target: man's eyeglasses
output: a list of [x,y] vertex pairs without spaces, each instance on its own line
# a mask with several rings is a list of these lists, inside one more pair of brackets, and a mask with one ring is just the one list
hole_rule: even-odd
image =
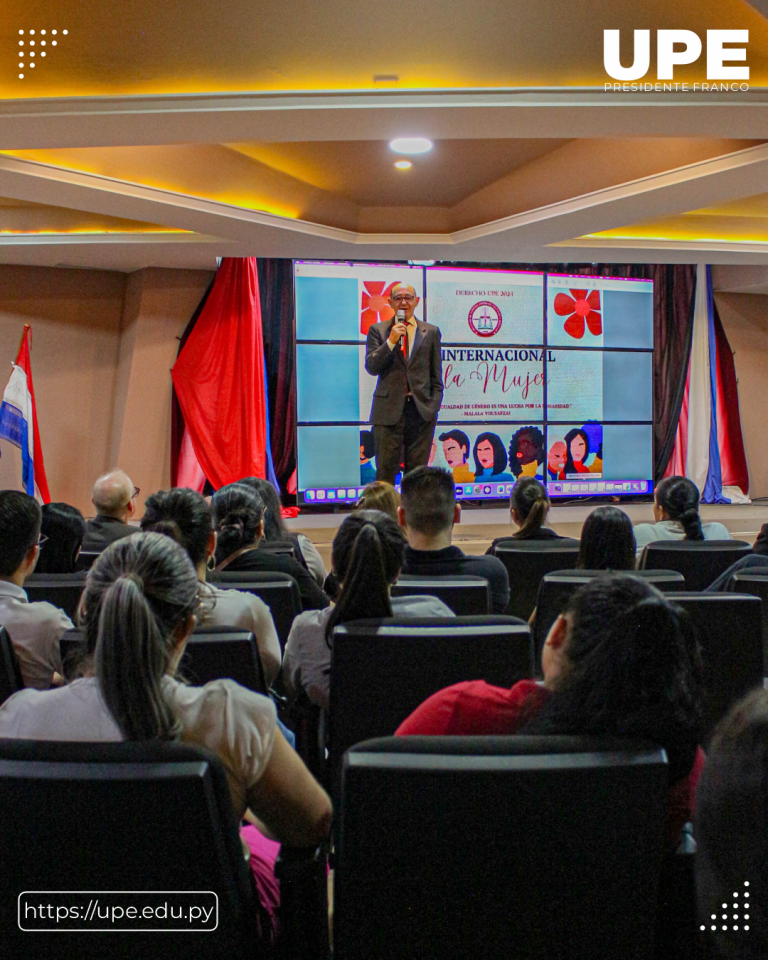
[[134,490],[130,498],[132,500],[136,499],[139,496],[140,492],[140,488],[134,486]]
[[392,297],[392,300],[396,302],[405,302],[409,303],[414,302],[416,298],[412,295],[397,295]]
[[37,542],[37,545],[39,548],[43,546],[44,543],[48,541],[49,537],[41,534]]

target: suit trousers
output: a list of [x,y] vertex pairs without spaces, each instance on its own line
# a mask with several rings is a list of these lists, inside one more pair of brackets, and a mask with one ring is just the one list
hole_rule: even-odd
[[393,484],[401,463],[401,454],[404,454],[404,474],[417,467],[427,465],[437,421],[436,417],[429,421],[423,420],[412,398],[407,396],[400,421],[393,425],[374,425],[373,430],[377,469],[376,480],[381,480]]

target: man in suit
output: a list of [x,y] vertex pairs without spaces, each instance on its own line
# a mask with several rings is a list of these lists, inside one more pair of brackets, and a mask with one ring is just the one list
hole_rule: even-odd
[[[371,410],[377,466],[376,478],[393,484],[400,465],[401,451],[404,447],[404,472],[427,465],[443,392],[440,332],[437,327],[423,322],[413,316],[419,301],[412,286],[399,284],[392,288],[389,302],[396,315],[390,320],[371,325],[367,337],[365,366],[368,373],[378,377]],[[402,319],[397,318],[398,310],[403,312]]]
[[139,493],[128,476],[124,471],[116,469],[98,478],[94,486],[92,500],[98,515],[86,523],[86,531],[81,550],[88,552],[102,551],[114,541],[137,532],[138,528],[129,524],[128,520],[135,514],[135,499]]

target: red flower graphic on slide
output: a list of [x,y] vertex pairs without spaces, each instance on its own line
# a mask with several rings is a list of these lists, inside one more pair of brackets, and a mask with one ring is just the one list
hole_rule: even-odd
[[392,288],[401,281],[395,281],[385,286],[385,281],[364,281],[361,302],[361,333],[366,335],[371,325],[390,319],[394,316],[394,312],[388,301]]
[[597,336],[602,333],[602,320],[600,312],[600,294],[598,290],[593,291],[570,289],[571,296],[564,293],[557,293],[554,302],[554,311],[560,316],[567,316],[564,326],[565,333],[576,339],[580,339],[584,336],[585,324],[591,334]]

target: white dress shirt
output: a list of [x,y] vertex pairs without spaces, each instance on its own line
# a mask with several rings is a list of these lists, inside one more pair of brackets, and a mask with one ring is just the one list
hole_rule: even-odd
[[8,581],[0,580],[0,623],[8,632],[14,647],[25,686],[40,689],[50,688],[54,671],[61,673],[62,669],[59,641],[64,632],[75,626],[63,610],[47,602],[29,602],[24,589]]

